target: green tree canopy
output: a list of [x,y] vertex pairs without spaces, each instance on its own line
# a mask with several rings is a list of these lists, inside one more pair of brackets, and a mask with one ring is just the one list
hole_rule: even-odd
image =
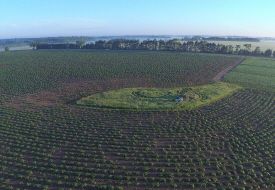
[[36,47],[37,43],[34,41],[33,40],[30,44],[30,48],[31,46],[34,50]]
[[259,55],[261,53],[260,48],[261,47],[257,46],[254,51],[255,56],[256,55]]
[[76,40],[76,45],[80,47],[81,49],[85,44],[85,42],[81,40],[77,41]]
[[272,53],[272,50],[271,49],[267,49],[265,52],[265,56],[270,57],[271,57]]
[[250,44],[244,44],[243,46],[249,51],[251,49],[252,45]]

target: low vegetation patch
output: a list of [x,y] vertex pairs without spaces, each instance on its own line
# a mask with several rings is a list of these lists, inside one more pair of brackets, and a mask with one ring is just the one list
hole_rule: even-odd
[[[196,108],[200,106],[208,104],[212,102],[220,99],[230,94],[238,89],[240,87],[231,84],[218,82],[213,84],[195,87],[181,88],[127,88],[118,90],[114,90],[96,94],[83,98],[77,101],[77,105],[81,105],[94,107],[98,107],[120,109],[129,109],[152,110],[174,110],[191,109]],[[177,101],[175,100],[181,98],[182,97],[183,101]]]

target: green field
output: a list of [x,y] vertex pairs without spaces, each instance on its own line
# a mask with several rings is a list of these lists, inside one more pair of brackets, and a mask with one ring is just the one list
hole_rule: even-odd
[[254,58],[249,58],[242,63],[233,70],[226,75],[225,74],[224,81],[242,85],[249,87],[263,88],[268,89],[275,89],[275,60],[264,59]]
[[203,85],[209,83],[219,71],[229,66],[233,63],[240,61],[241,58],[221,56],[206,55],[189,55],[178,53],[150,52],[115,52],[93,51],[23,51],[21,52],[2,52],[0,62],[0,93],[17,95],[38,92],[42,90],[48,90],[60,86],[62,81],[76,79],[80,80],[87,79],[96,81],[103,80],[121,80],[131,82],[136,85],[140,83],[136,80],[142,80],[142,87],[175,87]]
[[[269,88],[263,88],[256,84],[255,77],[264,75],[269,82],[273,72],[274,61],[262,59],[248,59],[236,69],[244,67],[240,72],[234,72],[239,79],[246,75],[253,75],[246,83],[239,81],[224,83],[214,83],[212,79],[224,70],[240,62],[244,58],[217,55],[185,54],[174,52],[142,52],[130,51],[126,52],[106,51],[57,51],[40,51],[0,52],[0,190],[7,190],[134,190],[170,190],[174,189],[195,190],[234,190],[275,189],[275,93]],[[150,111],[145,109],[109,109],[97,107],[77,106],[75,102],[85,97],[102,95],[107,97],[125,101],[135,97],[141,102],[167,101],[174,105],[185,105],[173,101],[174,97],[195,92],[195,99],[182,102],[201,106],[191,109],[171,109]],[[246,87],[237,88],[235,83]],[[232,70],[225,78],[233,74]]]
[[[211,85],[207,85],[195,87],[183,88],[129,88],[105,92],[100,93],[85,97],[77,101],[77,105],[105,108],[124,109],[147,110],[175,110],[192,109],[196,108],[200,106],[206,105],[225,97],[237,90],[239,87],[235,85],[224,83],[219,82]],[[181,96],[183,97],[190,94],[194,94],[199,95],[197,99],[195,98],[188,100],[185,99],[183,102],[175,102],[176,98]]]

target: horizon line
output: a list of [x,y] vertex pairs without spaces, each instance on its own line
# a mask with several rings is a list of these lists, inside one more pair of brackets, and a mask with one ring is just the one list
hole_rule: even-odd
[[156,37],[189,37],[193,36],[193,37],[197,36],[206,37],[229,37],[252,38],[268,38],[275,39],[275,37],[263,36],[254,37],[252,36],[227,35],[161,35],[163,34],[155,35],[151,34],[153,35],[147,34],[149,35],[96,35],[92,36],[86,35],[87,36],[79,35],[80,36],[75,35],[67,36],[69,35],[59,36],[53,36],[35,37],[20,37],[4,38],[0,38],[0,40],[18,39],[31,39],[48,38],[58,38],[75,37],[87,37],[96,38],[113,37],[151,37],[149,36]]

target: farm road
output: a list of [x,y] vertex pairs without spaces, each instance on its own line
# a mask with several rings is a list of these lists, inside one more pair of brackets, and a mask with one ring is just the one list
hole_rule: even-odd
[[215,81],[221,81],[222,78],[225,74],[233,69],[243,62],[245,59],[244,59],[240,61],[225,69],[218,73],[218,75],[217,75],[212,79]]

